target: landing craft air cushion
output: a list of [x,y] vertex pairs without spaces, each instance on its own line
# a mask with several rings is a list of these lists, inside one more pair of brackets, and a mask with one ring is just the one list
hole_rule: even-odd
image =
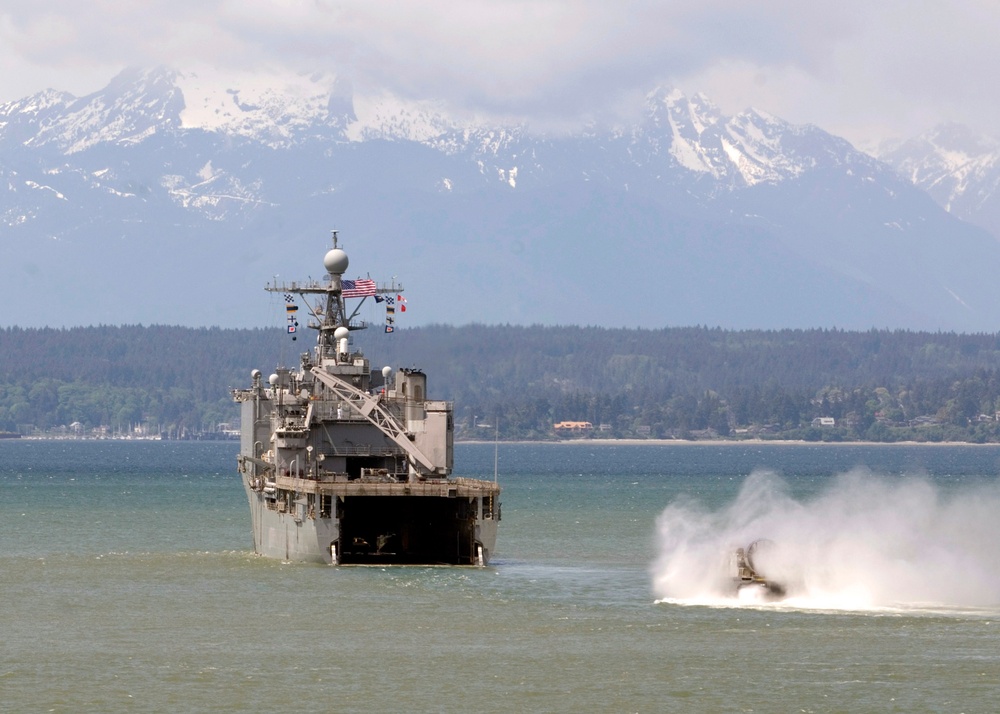
[[746,548],[737,548],[733,554],[733,564],[735,568],[735,573],[733,581],[737,595],[744,591],[757,593],[766,600],[778,600],[784,598],[787,593],[785,585],[767,576],[762,572],[758,561],[760,554],[773,547],[773,542],[766,539],[759,539],[754,541]]

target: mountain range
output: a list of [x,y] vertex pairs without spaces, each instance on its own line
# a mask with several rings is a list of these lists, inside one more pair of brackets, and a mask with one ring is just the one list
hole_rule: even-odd
[[[350,88],[331,75],[224,78],[160,68],[126,70],[95,94],[80,97],[49,90],[0,107],[0,242],[6,278],[0,283],[4,325],[41,326],[136,324],[242,327],[284,324],[281,299],[261,290],[266,282],[320,277],[333,228],[352,260],[348,275],[405,285],[408,311],[397,315],[398,327],[433,323],[544,324],[643,327],[702,325],[735,328],[879,328],[990,332],[1000,327],[1000,293],[994,285],[1000,262],[997,145],[949,126],[869,155],[817,127],[794,125],[755,109],[727,117],[704,96],[657,88],[647,95],[644,114],[631,125],[591,126],[576,133],[540,135],[526,127],[455,120],[434,103],[354,96]],[[378,323],[385,315],[369,300],[359,316]]]

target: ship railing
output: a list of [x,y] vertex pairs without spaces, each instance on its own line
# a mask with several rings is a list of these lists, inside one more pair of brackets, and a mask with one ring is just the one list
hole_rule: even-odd
[[365,420],[359,415],[344,401],[331,402],[314,403],[313,408],[313,418],[322,421],[345,420]]
[[[312,406],[312,419],[322,421],[332,421],[336,420],[353,421],[368,421],[351,407],[348,401],[315,401]],[[403,411],[401,407],[389,401],[381,400],[381,406],[399,420],[403,420]]]
[[496,495],[500,493],[500,488],[498,484],[488,481],[464,477],[455,477],[447,480],[448,482],[460,487],[478,490]]
[[349,474],[345,472],[336,472],[320,470],[316,475],[316,481],[323,483],[329,483],[348,482],[350,478]]
[[[323,292],[327,292],[331,287],[331,281],[321,281],[313,279],[302,281],[297,281],[279,282],[276,278],[274,281],[265,285],[265,290],[272,292],[310,292],[314,293]],[[404,288],[402,284],[396,284],[394,280],[390,283],[381,282],[377,286],[375,291],[379,294],[399,293],[404,292]]]
[[312,493],[323,492],[324,487],[343,484],[366,485],[396,484],[407,483],[407,474],[375,473],[366,473],[356,476],[352,476],[346,473],[321,471],[312,478],[307,476],[299,477],[289,475],[276,477],[274,484],[275,490],[299,493]]
[[323,451],[329,456],[380,456],[385,457],[396,456],[402,454],[401,448],[390,446],[362,444],[358,445],[334,445],[327,447]]
[[288,476],[280,476],[276,477],[275,484],[277,489],[282,490],[303,493],[315,492],[317,486],[322,484],[345,483],[349,482],[349,475],[345,473],[325,472],[320,472],[315,479],[303,473],[302,477]]
[[327,292],[330,286],[329,281],[325,282],[321,282],[316,280],[281,282],[276,281],[269,283],[265,286],[265,290],[272,292],[318,293]]

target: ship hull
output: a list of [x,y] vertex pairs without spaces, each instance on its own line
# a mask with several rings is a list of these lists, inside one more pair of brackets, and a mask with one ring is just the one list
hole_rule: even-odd
[[[464,479],[424,484],[305,483],[294,478],[296,490],[268,488],[252,477],[244,476],[243,482],[250,509],[254,551],[260,555],[292,562],[308,562],[337,565],[487,565],[495,547],[500,511],[492,512],[498,488],[490,482]],[[330,505],[316,513],[316,503]],[[311,491],[318,498],[308,498]]]

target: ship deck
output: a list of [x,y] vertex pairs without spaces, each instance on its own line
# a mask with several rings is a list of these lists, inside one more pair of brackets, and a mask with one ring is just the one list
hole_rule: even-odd
[[441,479],[432,479],[414,482],[378,482],[361,479],[350,480],[345,477],[319,480],[299,478],[287,476],[278,476],[275,481],[275,485],[278,489],[307,494],[314,494],[345,497],[362,496],[396,496],[462,498],[471,498],[499,494],[500,489],[498,485],[491,481],[467,478]]

